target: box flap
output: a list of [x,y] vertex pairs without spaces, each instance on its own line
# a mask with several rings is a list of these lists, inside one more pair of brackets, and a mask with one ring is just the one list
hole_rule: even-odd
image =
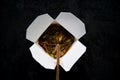
[[66,71],[69,71],[72,67],[77,61],[84,53],[86,51],[86,47],[78,41],[74,42],[74,43],[68,52],[61,58],[60,59],[60,64],[62,68]]
[[26,39],[27,39],[33,42],[36,42],[37,40],[48,27],[53,21],[53,20],[54,19],[47,14],[43,14],[45,15],[41,15],[36,18],[27,29],[26,35]]
[[39,45],[35,43],[36,44],[33,44],[30,48],[30,50],[34,59],[45,68],[50,69],[55,69],[56,65],[56,60],[48,55]]
[[74,36],[75,36],[76,39],[78,39],[82,37],[86,32],[84,23],[78,18],[71,13],[65,12],[61,12],[56,19],[57,22],[61,25],[67,30]]

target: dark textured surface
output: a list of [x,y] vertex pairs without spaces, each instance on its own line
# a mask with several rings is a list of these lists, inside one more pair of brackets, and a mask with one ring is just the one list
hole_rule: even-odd
[[66,80],[66,78],[73,80],[119,80],[120,62],[119,42],[120,40],[119,28],[120,18],[120,8],[119,3],[118,3],[113,0],[4,0],[2,4],[1,11],[2,11],[1,16],[2,22],[0,28],[1,28],[0,35],[1,39],[0,40],[0,71],[1,75],[0,80],[55,80],[55,70],[49,70],[45,69],[41,66],[33,59],[29,50],[29,48],[33,43],[25,39],[26,29],[35,18],[39,15],[46,13],[49,13],[54,19],[61,11],[66,12],[71,12],[83,21],[85,24],[87,32],[85,36],[80,39],[80,40],[83,44],[87,46],[87,50],[85,53],[73,67],[69,72],[65,72],[62,68],[60,68],[61,70],[60,74],[61,80]]

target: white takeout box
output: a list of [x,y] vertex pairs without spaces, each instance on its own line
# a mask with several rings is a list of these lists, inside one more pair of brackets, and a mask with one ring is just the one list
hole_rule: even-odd
[[30,48],[30,50],[34,59],[39,63],[45,68],[50,69],[55,69],[56,65],[56,59],[53,58],[43,50],[43,49],[37,42],[37,41],[39,38],[43,33],[53,22],[57,22],[58,23],[62,26],[75,37],[75,42],[74,42],[69,50],[64,56],[60,58],[60,65],[65,71],[69,71],[76,62],[82,55],[86,50],[86,47],[81,43],[80,43],[78,39],[80,39],[86,32],[84,23],[79,19],[71,13],[67,12],[62,12],[56,17],[58,18],[54,19],[47,14],[44,14],[37,17],[31,24],[27,29],[26,34],[26,39],[27,39],[33,42],[34,43]]

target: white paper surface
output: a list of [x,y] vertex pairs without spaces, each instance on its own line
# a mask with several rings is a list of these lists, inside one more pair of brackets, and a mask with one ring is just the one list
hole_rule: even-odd
[[33,42],[36,42],[37,40],[48,27],[53,21],[53,20],[54,19],[47,14],[43,14],[45,15],[38,16],[32,23],[28,28],[26,34],[26,38],[29,40]]
[[48,55],[36,42],[35,44],[33,44],[30,48],[30,50],[34,59],[44,67],[48,69],[55,69],[56,65],[56,60]]
[[56,21],[60,24],[67,30],[72,34],[73,34],[73,36],[77,39],[81,38],[86,32],[84,23],[79,19],[71,13],[61,12],[56,19]]
[[86,47],[78,41],[74,42],[74,43],[68,52],[61,58],[60,59],[60,64],[65,71],[69,71],[76,62],[83,54],[86,50]]

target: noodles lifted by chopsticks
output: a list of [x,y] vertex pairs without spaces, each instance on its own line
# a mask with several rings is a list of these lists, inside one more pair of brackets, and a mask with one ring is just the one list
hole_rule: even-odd
[[41,36],[38,40],[38,44],[51,56],[54,58],[57,58],[57,51],[56,47],[59,43],[59,45],[60,51],[59,49],[60,52],[59,57],[62,57],[69,49],[74,41],[74,38],[72,34],[71,34],[59,24],[58,23],[54,23],[50,25],[47,29]]

